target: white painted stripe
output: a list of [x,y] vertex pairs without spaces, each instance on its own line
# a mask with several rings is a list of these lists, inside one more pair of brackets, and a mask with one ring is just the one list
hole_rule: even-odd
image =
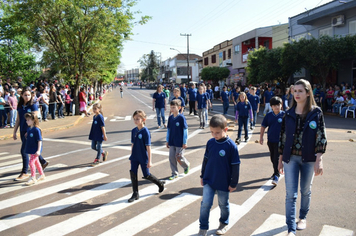
[[91,142],[87,141],[80,141],[68,139],[55,139],[47,138],[43,138],[44,141],[56,142],[69,143],[76,144],[91,145]]
[[127,116],[126,115],[125,120],[131,120],[131,116]]
[[16,154],[12,155],[6,156],[0,158],[0,160],[6,160],[16,157],[21,157],[21,154]]
[[[83,172],[87,170],[86,168],[74,168],[76,169],[72,169],[48,176],[46,176],[46,179],[47,180],[38,182],[37,185],[40,184],[54,180],[55,180],[79,173]],[[12,184],[12,185],[2,188],[0,188],[0,195],[21,189],[25,188],[24,187],[25,182],[21,181],[17,181]]]
[[201,198],[201,196],[191,194],[187,193],[182,194],[177,196],[171,199],[166,201],[159,205],[150,209],[150,210],[146,211],[135,217],[111,229],[100,235],[103,236],[117,235],[124,236],[129,236],[134,235],[154,224],[174,213],[179,210],[187,206],[197,200]]
[[19,163],[18,165],[5,167],[1,167],[0,170],[0,174],[6,173],[9,172],[18,171],[18,174],[20,174],[22,167],[22,163],[20,168],[19,166],[21,165]]
[[271,214],[261,226],[253,232],[251,236],[268,236],[272,235],[277,236],[283,236],[287,235],[288,227],[287,229],[286,221],[286,217],[283,215],[275,214]]
[[[209,222],[209,228],[211,229],[208,233],[208,235],[216,235],[214,234],[219,225],[220,212],[220,208],[219,207],[215,207],[214,209],[210,211]],[[197,220],[191,224],[173,236],[180,236],[195,235],[198,233],[199,229],[199,220]],[[241,206],[234,204],[230,203],[230,221],[231,219],[231,213],[234,212],[239,211],[239,207]]]
[[83,213],[76,216],[70,218],[64,221],[34,233],[30,236],[40,236],[47,235],[56,236],[60,236],[68,234],[85,226],[95,222],[102,218],[103,218],[121,210],[140,202],[157,193],[157,186],[149,186],[139,191],[140,195],[140,199],[135,201],[131,203],[128,203],[128,199],[130,198],[132,194],[127,195],[111,202],[96,208],[87,211]]
[[321,232],[319,236],[353,236],[354,234],[355,233],[351,230],[346,229],[342,228],[340,228],[328,225],[324,225]]
[[9,152],[1,152],[0,155],[4,155],[9,154]]
[[83,202],[101,195],[106,194],[117,189],[129,184],[131,181],[127,179],[120,179],[115,181],[83,192],[60,200],[55,202],[50,203],[28,211],[4,219],[4,217],[0,222],[0,232],[5,230],[25,223],[34,220],[38,218],[69,207],[81,202]]
[[[240,206],[239,205],[238,210],[234,211],[230,211],[229,226],[228,230],[235,224],[257,204],[273,187],[272,180],[269,180],[262,186],[248,199]],[[177,235],[187,235],[196,234],[197,230],[198,228],[199,230],[199,222],[197,221],[192,224],[178,233]],[[282,176],[279,178],[281,179],[284,177]]]
[[[137,100],[142,103],[147,107],[152,110],[152,106],[149,105],[144,102],[135,96],[130,92],[128,92],[129,94]],[[152,100],[148,101],[151,102],[152,102]],[[143,96],[145,95],[139,94]],[[129,91],[128,89],[127,91]],[[152,99],[151,97],[150,99]]]
[[2,200],[0,207],[0,210],[7,208],[30,201],[43,197],[47,196],[51,194],[56,193],[75,186],[81,185],[85,183],[99,179],[108,176],[108,174],[100,173],[96,173],[91,175],[90,175],[70,181],[66,182],[40,190],[29,192],[29,193],[18,196],[8,199]]
[[[56,169],[60,168],[67,167],[67,165],[61,164],[55,164],[57,165],[53,165],[46,168],[46,172],[55,170]],[[17,174],[4,177],[0,178],[0,182],[3,182],[13,180],[19,176],[19,173],[17,173]],[[0,191],[1,193],[1,188]]]
[[[37,232],[31,235],[43,236],[41,235],[61,236],[70,233],[96,221],[135,204],[144,200],[153,195],[157,194],[158,187],[156,185],[152,185],[141,190],[139,189],[140,199],[128,204],[127,200],[131,197],[131,193],[123,197],[117,199],[111,202],[83,213],[74,217],[68,219],[62,222],[49,227]],[[198,166],[190,170],[188,174],[183,176],[184,177],[188,176],[200,170],[202,166]],[[176,182],[179,178],[171,181],[166,180],[166,185]],[[75,224],[72,223],[75,222]]]
[[19,158],[20,159],[4,162],[0,163],[0,166],[3,167],[8,166],[13,164],[22,163],[22,157],[21,159]]
[[157,116],[155,115],[150,115],[146,118],[149,119],[153,119]]

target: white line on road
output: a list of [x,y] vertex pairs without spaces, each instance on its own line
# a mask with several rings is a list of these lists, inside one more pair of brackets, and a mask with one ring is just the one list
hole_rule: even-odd
[[129,236],[134,235],[141,231],[158,222],[179,210],[187,206],[197,200],[201,198],[201,196],[191,194],[187,193],[182,194],[177,196],[156,206],[145,212],[144,212],[137,216],[111,229],[100,235],[103,236],[117,235],[124,236]]
[[70,181],[66,182],[46,188],[36,191],[30,192],[26,194],[3,200],[2,201],[0,206],[0,210],[7,208],[30,201],[43,197],[47,196],[51,194],[56,193],[63,190],[89,182],[108,176],[108,174],[100,173],[96,173],[91,175],[90,175]]
[[271,214],[264,222],[260,227],[253,232],[251,236],[267,236],[271,235],[278,236],[283,236],[287,234],[287,230],[288,230],[286,223],[285,224],[286,219],[284,215],[276,214]]
[[127,185],[131,183],[131,181],[127,179],[120,179],[113,182],[108,183],[72,196],[56,201],[22,213],[0,220],[0,232],[10,228],[20,225],[38,218],[69,207],[79,203],[84,202],[95,197],[106,194],[117,189]]
[[16,157],[21,157],[21,154],[15,154],[13,155],[5,156],[0,158],[0,160],[5,160],[10,159]]
[[351,230],[346,229],[332,226],[326,225],[324,225],[321,232],[319,236],[336,236],[334,235],[341,236],[353,236],[354,234],[355,233]]

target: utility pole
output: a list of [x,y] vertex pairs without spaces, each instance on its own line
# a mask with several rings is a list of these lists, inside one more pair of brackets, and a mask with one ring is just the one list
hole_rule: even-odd
[[186,36],[187,38],[187,69],[188,81],[189,84],[190,80],[190,76],[189,78],[190,73],[189,60],[189,36],[191,36],[191,34],[182,34],[181,32],[180,36]]

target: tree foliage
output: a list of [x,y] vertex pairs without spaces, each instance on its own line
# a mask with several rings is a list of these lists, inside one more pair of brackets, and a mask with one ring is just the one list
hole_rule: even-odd
[[332,70],[337,70],[341,61],[354,58],[356,54],[356,36],[337,37],[322,36],[318,39],[314,38],[310,39],[303,39],[297,42],[285,44],[283,48],[269,49],[262,47],[250,53],[248,57],[248,77],[249,83],[261,83],[266,81],[269,82],[276,80],[283,84],[287,82],[292,75],[304,68],[308,69],[310,71],[311,75],[318,79],[325,89],[327,75],[328,76]]
[[221,80],[225,79],[230,75],[230,71],[228,68],[224,67],[204,67],[201,72],[201,76],[202,80],[206,81],[211,80],[215,83],[216,83]]
[[159,68],[160,62],[158,57],[154,51],[152,49],[150,53],[151,54],[144,54],[138,61],[142,70],[141,75],[140,73],[141,79],[142,80],[154,81],[156,80],[159,73]]

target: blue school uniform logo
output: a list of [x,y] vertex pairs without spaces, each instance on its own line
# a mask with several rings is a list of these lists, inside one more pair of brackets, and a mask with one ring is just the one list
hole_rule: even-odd
[[140,139],[142,139],[142,134],[139,134],[138,137]]
[[245,106],[245,109],[247,109],[247,106]]
[[33,133],[30,133],[30,137],[33,137]]
[[278,118],[278,123],[281,123],[282,122],[282,118]]
[[176,122],[176,126],[178,127],[179,126],[179,122]]
[[312,129],[316,129],[317,126],[315,121],[311,121],[309,124],[309,127]]
[[30,113],[31,113],[31,109],[28,109],[27,112]]
[[94,121],[94,124],[97,124],[97,121]]
[[221,150],[220,149],[219,154],[221,157],[225,156],[226,152],[225,154],[225,150]]

